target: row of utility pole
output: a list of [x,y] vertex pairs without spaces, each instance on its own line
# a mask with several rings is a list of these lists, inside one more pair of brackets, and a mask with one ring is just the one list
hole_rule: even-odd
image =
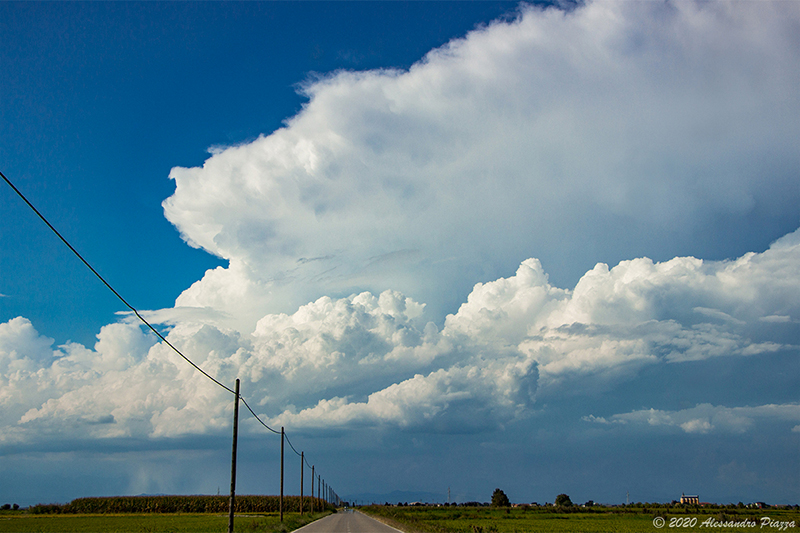
[[[236,378],[234,391],[235,397],[234,410],[230,492],[228,533],[234,533],[234,519],[237,451],[238,431],[238,411],[240,396],[240,380]],[[332,488],[316,473],[314,465],[311,465],[311,495],[310,513],[315,512],[315,501],[324,500],[338,507],[343,502]],[[281,426],[281,456],[280,489],[279,510],[281,523],[283,521],[284,509],[284,452],[285,430]],[[304,452],[301,452],[300,501],[300,515],[304,513],[304,471],[305,461]],[[315,477],[317,481],[317,500],[314,499]]]
[[[176,348],[155,328],[112,287],[50,223],[1,171],[0,176],[73,253],[83,262],[86,267],[146,325],[165,343],[184,359],[212,381],[229,391],[230,390],[204,371],[184,355]],[[238,430],[238,410],[240,398],[240,380],[236,378],[234,391],[235,399],[234,410],[233,433],[229,520],[228,533],[233,533],[235,501],[236,465]],[[317,486],[318,498],[324,497],[326,501],[337,506],[342,502],[335,493],[318,475]],[[281,427],[281,486],[280,507],[281,521],[283,517],[283,489],[284,467],[283,457],[285,433]],[[313,495],[314,469],[312,465],[311,513],[314,511],[315,501]],[[303,471],[301,463],[301,489],[300,512],[303,513]],[[301,462],[305,463],[304,454],[300,452]]]

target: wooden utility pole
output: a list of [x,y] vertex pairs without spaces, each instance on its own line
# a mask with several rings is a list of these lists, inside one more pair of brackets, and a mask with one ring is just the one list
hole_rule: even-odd
[[304,452],[301,452],[301,469],[300,492],[300,515],[303,516],[303,505],[304,475]]
[[316,466],[312,465],[311,487],[311,513],[313,514],[315,510],[314,490],[315,474],[315,467]]
[[237,448],[238,430],[238,411],[240,392],[240,380],[237,378],[235,382],[235,399],[234,408],[233,431],[232,456],[230,496],[229,505],[229,516],[228,533],[234,533],[234,527],[235,493],[236,471]]
[[283,522],[284,507],[283,502],[284,504],[284,444],[285,436],[284,427],[281,427],[281,458],[280,481],[280,521]]

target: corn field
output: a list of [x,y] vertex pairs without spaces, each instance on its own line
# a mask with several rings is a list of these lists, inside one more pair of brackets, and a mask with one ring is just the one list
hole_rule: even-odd
[[[29,512],[35,514],[111,514],[134,513],[227,513],[229,509],[229,496],[220,496],[196,495],[192,496],[147,496],[79,498],[67,504],[41,504],[30,507]],[[279,512],[279,496],[237,495],[235,513],[272,513]],[[284,512],[300,512],[300,496],[285,496],[283,502]],[[334,509],[331,505],[323,500],[314,498],[315,511]],[[312,498],[303,497],[303,512],[309,512]]]

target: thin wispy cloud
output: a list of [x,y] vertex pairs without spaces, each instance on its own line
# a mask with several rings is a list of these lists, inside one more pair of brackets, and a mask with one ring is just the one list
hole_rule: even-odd
[[678,411],[666,411],[654,409],[642,410],[613,415],[610,420],[600,417],[589,416],[584,418],[585,421],[605,424],[617,424],[638,426],[646,428],[675,428],[687,433],[744,433],[755,429],[758,422],[773,422],[783,423],[787,431],[795,431],[791,426],[800,420],[800,404],[790,402],[790,404],[736,407],[732,408],[707,404],[701,404],[689,409]]

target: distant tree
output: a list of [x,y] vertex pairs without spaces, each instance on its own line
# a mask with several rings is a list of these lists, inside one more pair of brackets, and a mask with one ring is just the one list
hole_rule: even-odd
[[19,505],[15,503],[14,503],[12,507],[13,510],[17,510],[19,509]]
[[11,504],[3,504],[1,508],[0,509],[5,510],[10,510],[11,508]]
[[510,502],[508,498],[504,492],[500,489],[496,488],[492,495],[491,502],[491,507],[510,507]]
[[594,504],[593,500],[589,500],[583,505],[586,507],[590,507],[594,506]]
[[562,493],[557,496],[555,500],[555,505],[557,506],[561,506],[568,507],[573,505],[570,498],[567,494]]

